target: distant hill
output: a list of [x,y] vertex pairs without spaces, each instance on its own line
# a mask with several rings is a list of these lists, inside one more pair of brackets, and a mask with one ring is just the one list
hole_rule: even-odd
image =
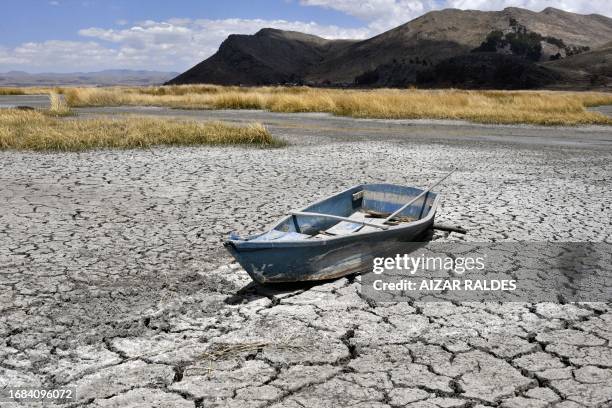
[[[427,78],[427,83],[436,87],[436,73],[443,67],[450,76],[455,66],[464,73],[486,70],[485,76],[489,77],[497,70],[511,71],[515,65],[523,73],[529,72],[533,81],[515,81],[510,87],[541,87],[553,82],[571,81],[576,76],[574,71],[583,69],[583,60],[576,57],[580,54],[592,52],[604,46],[612,37],[612,19],[599,15],[581,15],[550,8],[538,12],[517,8],[507,8],[501,11],[483,11],[448,9],[430,12],[405,24],[366,40],[328,40],[312,35],[273,29],[263,29],[253,35],[230,35],[221,45],[217,53],[167,83],[169,84],[208,83],[230,85],[306,84],[318,86],[404,86],[419,83],[419,78]],[[565,58],[573,58],[577,63],[567,67],[559,68]],[[516,58],[492,57],[491,53],[511,56]],[[465,56],[450,64],[447,59]],[[486,81],[479,86],[487,87],[491,85]],[[547,64],[553,58],[556,64]],[[472,80],[467,86],[476,86]],[[539,67],[528,67],[535,64]]]
[[105,71],[93,72],[57,73],[48,73],[32,74],[20,71],[12,71],[5,73],[0,73],[0,86],[55,86],[96,85],[101,86],[124,85],[155,85],[162,84],[177,75],[177,73],[140,70],[103,70]]
[[582,81],[591,85],[605,85],[612,82],[612,41],[595,49],[561,59],[550,61],[544,64],[545,67],[555,70],[563,75],[574,77],[578,81]]

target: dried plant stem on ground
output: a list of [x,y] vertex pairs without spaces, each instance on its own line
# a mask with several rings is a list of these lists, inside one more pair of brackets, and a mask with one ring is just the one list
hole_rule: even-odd
[[277,342],[255,342],[231,344],[217,344],[208,351],[202,354],[203,359],[214,361],[226,359],[234,357],[242,353],[249,352],[255,352],[263,349],[267,347],[271,347],[281,349],[305,349],[304,345],[297,344],[298,342],[295,337],[288,337],[284,338],[280,338]]

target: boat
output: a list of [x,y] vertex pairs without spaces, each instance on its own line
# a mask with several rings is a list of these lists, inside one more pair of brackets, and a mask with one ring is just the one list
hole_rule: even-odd
[[440,196],[430,190],[442,180],[427,189],[390,184],[364,184],[355,186],[310,205],[299,211],[293,211],[266,232],[243,238],[232,232],[224,245],[253,280],[261,284],[335,279],[347,275],[371,271],[374,258],[396,253],[408,243],[417,241],[432,228]]

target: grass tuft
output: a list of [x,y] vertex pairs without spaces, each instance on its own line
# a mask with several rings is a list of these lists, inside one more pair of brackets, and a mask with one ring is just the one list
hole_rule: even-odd
[[76,120],[72,119],[60,119],[38,111],[24,111],[13,109],[0,110],[0,150],[14,149],[21,150],[32,150],[79,151],[93,149],[118,148],[122,149],[135,148],[146,148],[159,145],[247,145],[269,147],[280,147],[284,143],[274,138],[262,124],[252,124],[245,126],[238,126],[217,122],[199,122],[135,117],[116,119],[105,118]]
[[48,111],[47,111],[49,115],[58,117],[65,116],[69,116],[73,114],[71,111],[69,106],[62,96],[54,92],[49,94],[50,104]]

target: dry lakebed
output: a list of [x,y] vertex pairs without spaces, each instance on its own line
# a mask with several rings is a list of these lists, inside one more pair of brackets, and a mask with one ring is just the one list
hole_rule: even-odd
[[[460,169],[441,189],[443,199],[436,220],[468,229],[466,236],[436,232],[435,240],[498,241],[567,241],[612,243],[612,128],[595,126],[575,128],[479,125],[462,122],[358,120],[319,114],[277,114],[259,111],[185,111],[155,108],[86,108],[77,110],[79,116],[133,114],[245,122],[260,121],[289,145],[278,149],[231,147],[163,147],[140,150],[108,150],[67,153],[0,152],[0,386],[75,387],[77,399],[67,406],[108,407],[389,407],[448,408],[473,407],[546,408],[610,407],[612,395],[612,306],[604,303],[564,304],[540,303],[377,303],[361,295],[359,277],[344,278],[324,284],[258,288],[224,250],[221,243],[231,230],[244,235],[261,231],[287,212],[357,183],[374,182],[427,186],[453,165]],[[16,403],[0,402],[1,407],[17,407]]]

